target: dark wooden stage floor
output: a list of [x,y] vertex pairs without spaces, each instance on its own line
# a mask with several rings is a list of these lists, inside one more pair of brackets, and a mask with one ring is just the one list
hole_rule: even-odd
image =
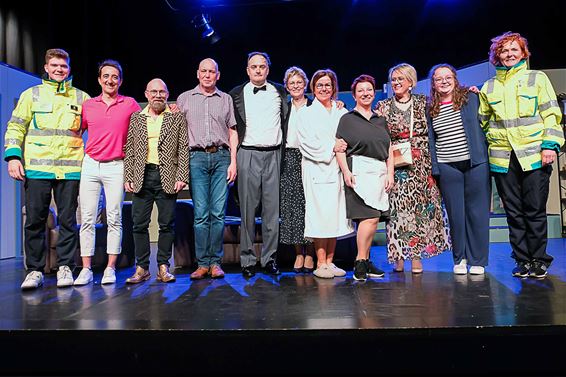
[[[20,258],[0,262],[0,373],[12,375],[199,375],[203,374],[240,375],[360,374],[373,375],[566,375],[566,239],[550,239],[548,251],[556,258],[545,280],[513,278],[510,273],[513,266],[507,243],[491,244],[490,264],[485,276],[454,276],[450,252],[424,262],[424,274],[394,273],[386,263],[384,247],[373,247],[373,261],[387,271],[386,277],[361,283],[353,281],[350,270],[346,277],[327,280],[290,272],[274,277],[260,273],[248,281],[242,277],[237,266],[227,267],[226,279],[190,281],[190,270],[176,270],[177,283],[163,284],[153,279],[137,286],[126,286],[123,280],[133,272],[133,268],[118,271],[116,286],[100,286],[101,272],[95,273],[95,283],[84,287],[57,289],[55,276],[47,276],[44,287],[35,291],[21,292],[19,286],[25,274]],[[88,370],[79,368],[88,359]]]

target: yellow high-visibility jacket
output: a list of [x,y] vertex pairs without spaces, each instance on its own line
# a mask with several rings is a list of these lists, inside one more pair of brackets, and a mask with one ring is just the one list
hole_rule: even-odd
[[80,179],[81,166],[84,153],[84,146],[81,134],[81,112],[83,102],[89,98],[88,94],[72,86],[71,78],[60,83],[50,80],[43,80],[42,84],[29,88],[22,93],[8,123],[5,138],[5,160],[16,158],[23,159],[27,179],[63,179],[76,180]]
[[552,86],[546,74],[540,71],[527,69],[525,60],[510,68],[502,67],[496,67],[496,76],[485,82],[480,93],[479,117],[489,145],[488,149],[490,168],[492,172],[504,173],[508,172],[511,151],[515,152],[523,171],[528,171],[540,168],[542,164],[541,149],[549,149],[559,151],[560,146],[564,145],[564,133],[560,124],[561,118],[561,112]]

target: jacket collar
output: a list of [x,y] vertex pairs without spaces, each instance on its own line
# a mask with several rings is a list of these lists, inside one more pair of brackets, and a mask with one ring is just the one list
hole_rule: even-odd
[[67,77],[66,79],[60,82],[55,81],[50,79],[47,74],[42,75],[42,80],[43,84],[52,87],[56,92],[57,93],[65,94],[69,91],[68,90],[72,88],[72,76]]
[[519,72],[526,70],[526,60],[522,59],[519,63],[511,67],[500,66],[496,66],[496,76],[497,80],[502,81],[503,81],[507,80],[515,75]]
[[[148,117],[150,116],[149,111],[149,104],[139,113]],[[166,108],[165,109],[160,115],[166,116],[164,115],[167,113],[171,113],[171,111],[168,104],[166,104]]]

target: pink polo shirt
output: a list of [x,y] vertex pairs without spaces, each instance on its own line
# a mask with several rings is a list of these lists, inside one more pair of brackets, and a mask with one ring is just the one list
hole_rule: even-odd
[[101,162],[124,158],[124,153],[123,149],[127,139],[127,135],[129,124],[131,114],[142,109],[132,97],[119,95],[115,101],[108,107],[102,100],[102,94],[97,97],[89,99],[83,103],[82,112],[82,126],[83,130],[88,131],[88,138],[86,143],[85,152],[88,156],[97,161]]

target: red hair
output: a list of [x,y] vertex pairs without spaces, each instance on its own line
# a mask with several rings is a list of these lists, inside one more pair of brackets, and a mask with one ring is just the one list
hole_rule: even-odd
[[356,89],[357,85],[361,83],[366,82],[370,83],[375,91],[376,83],[375,84],[375,80],[372,76],[365,74],[363,74],[354,79],[354,80],[351,86],[351,90],[352,94],[355,94]]
[[530,52],[528,48],[528,44],[527,39],[523,37],[518,33],[514,33],[509,31],[490,40],[492,43],[490,47],[489,60],[493,65],[498,66],[502,65],[499,58],[504,45],[510,42],[516,41],[519,45],[521,49],[525,59],[531,56]]

